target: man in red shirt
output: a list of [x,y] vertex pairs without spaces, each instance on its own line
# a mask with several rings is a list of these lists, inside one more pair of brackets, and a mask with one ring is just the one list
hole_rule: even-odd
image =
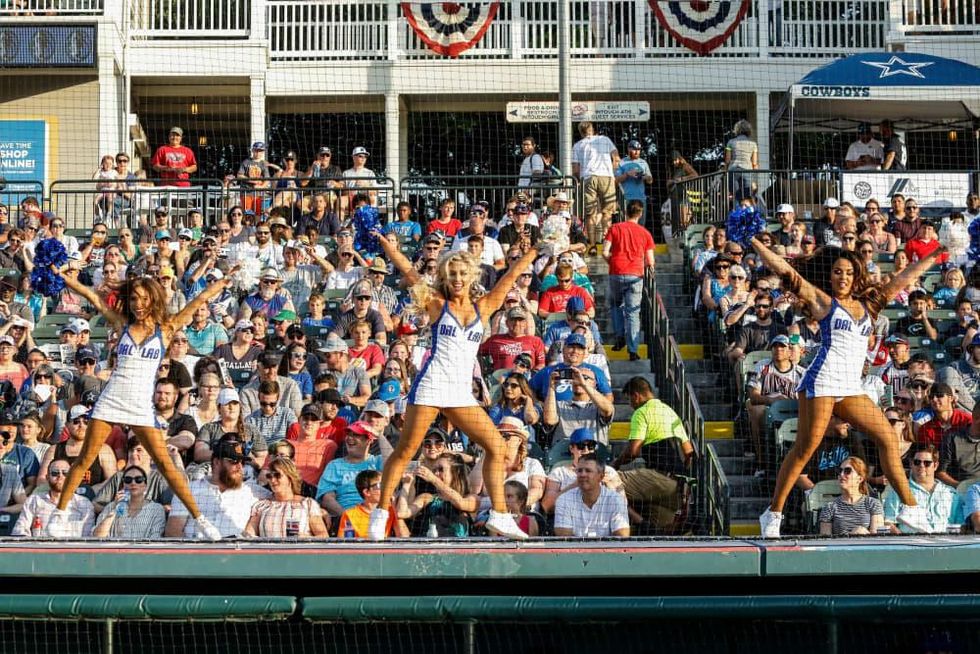
[[655,265],[654,254],[655,245],[651,234],[638,223],[643,215],[643,203],[638,200],[632,200],[627,204],[626,221],[612,225],[604,237],[603,256],[608,262],[609,299],[612,316],[612,328],[616,338],[613,350],[618,351],[626,347],[631,361],[638,360],[638,340],[640,328],[640,313],[645,267],[653,271]]
[[[920,226],[917,236],[911,239],[906,243],[905,250],[911,263],[925,258],[935,250],[940,247],[941,243],[938,239],[935,224],[932,220],[921,220]],[[936,259],[936,264],[942,264],[947,262],[949,258],[948,253],[944,253]]]
[[306,404],[301,411],[300,422],[290,427],[291,433],[296,426],[293,437],[287,437],[295,449],[294,459],[303,482],[316,486],[327,464],[332,460],[337,449],[337,444],[329,438],[322,436],[323,414],[320,407],[316,404]]
[[929,394],[930,406],[934,413],[934,417],[920,427],[917,436],[918,443],[931,444],[939,448],[945,435],[952,430],[968,430],[972,422],[972,413],[956,408],[957,402],[952,387],[944,383],[937,383],[932,386]]
[[529,316],[520,306],[509,309],[506,316],[507,334],[494,334],[480,346],[478,354],[482,356],[490,356],[494,370],[510,369],[514,367],[515,360],[521,353],[528,353],[532,360],[532,369],[536,371],[545,366],[545,348],[542,340],[538,336],[527,335],[527,329]]
[[198,168],[194,152],[182,144],[183,130],[175,125],[169,132],[169,144],[158,147],[151,160],[151,168],[158,173],[161,180],[167,185],[186,187],[191,185],[189,181],[191,174],[197,172]]
[[578,297],[582,299],[587,313],[593,319],[595,315],[595,310],[593,298],[585,289],[573,283],[573,275],[574,271],[571,265],[566,263],[557,265],[555,272],[557,283],[542,293],[539,299],[538,314],[542,319],[547,320],[550,313],[564,312],[569,298]]

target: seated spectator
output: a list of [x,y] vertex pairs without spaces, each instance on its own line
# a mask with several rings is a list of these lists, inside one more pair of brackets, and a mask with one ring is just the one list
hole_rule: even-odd
[[334,329],[329,333],[344,339],[353,337],[352,330],[354,325],[359,322],[366,322],[370,328],[369,334],[379,345],[387,345],[386,315],[383,305],[373,308],[374,300],[372,288],[369,282],[359,282],[353,289],[353,306],[341,314]]
[[198,431],[197,424],[191,416],[182,413],[177,410],[179,395],[177,385],[168,378],[160,378],[155,382],[153,400],[154,414],[159,424],[166,425],[167,444],[175,446],[182,454],[192,448],[195,442]]
[[973,406],[972,415],[973,420],[969,426],[952,429],[944,435],[939,451],[937,478],[941,481],[955,488],[962,482],[966,480],[980,480],[980,419],[980,402]]
[[[258,387],[257,392],[258,408],[245,418],[245,426],[254,429],[260,439],[268,444],[276,442],[286,437],[289,426],[297,421],[296,415],[290,407],[281,402],[281,390],[277,381],[262,381]],[[227,402],[230,406],[230,397]]]
[[[48,449],[40,465],[40,470],[48,470],[52,461],[63,458],[73,464],[81,455],[84,445],[89,419],[88,408],[78,403],[70,410],[66,430],[68,439],[58,443]],[[116,458],[109,445],[103,444],[99,450],[98,456],[84,475],[80,488],[81,492],[91,498],[95,496],[106,482],[116,473]],[[42,483],[51,482],[43,475],[37,480]]]
[[731,268],[729,278],[731,283],[724,295],[719,299],[719,313],[722,317],[725,327],[731,327],[740,323],[747,309],[751,308],[760,294],[756,291],[749,291],[748,276],[743,266],[736,265]]
[[[885,409],[884,414],[894,430],[898,441],[898,453],[903,466],[911,467],[911,458],[914,453],[915,438],[911,418],[905,409],[898,406],[893,406]],[[878,489],[882,489],[887,485],[887,480],[880,462],[879,449],[876,443],[866,438],[865,445],[868,466],[872,476],[868,478],[869,482]]]
[[381,347],[376,343],[369,340],[371,336],[371,326],[367,321],[357,320],[351,326],[350,332],[353,342],[349,347],[350,362],[352,366],[364,369],[368,378],[373,380],[381,374],[385,361],[385,356]]
[[359,407],[364,405],[369,398],[371,393],[370,382],[364,369],[350,366],[349,346],[338,336],[331,334],[320,347],[318,351],[324,354],[326,364],[320,369],[334,374],[337,384],[337,390],[346,404],[353,404]]
[[735,331],[734,339],[727,351],[726,355],[730,363],[734,364],[745,358],[746,354],[759,350],[766,349],[776,336],[786,334],[787,330],[781,321],[773,320],[773,300],[766,296],[760,296],[755,299],[754,308],[755,321],[743,322]]
[[543,496],[546,482],[546,475],[541,462],[529,455],[528,449],[529,435],[527,426],[516,417],[506,417],[499,422],[498,429],[506,442],[505,461],[507,475],[506,479],[520,482],[528,491],[527,503],[529,507],[535,508]]
[[762,442],[766,416],[771,405],[780,400],[796,399],[796,390],[805,375],[805,369],[790,360],[790,344],[789,337],[781,335],[775,337],[769,345],[771,357],[757,363],[747,382],[748,396],[748,413],[750,429],[757,463],[757,472],[762,470],[763,457],[767,451]]
[[228,342],[227,334],[221,325],[211,320],[210,308],[206,305],[202,305],[194,312],[191,323],[184,330],[190,345],[199,355],[210,355],[217,348]]
[[272,495],[268,498],[259,500],[252,506],[250,518],[242,533],[246,537],[273,538],[326,538],[328,534],[322,510],[313,499],[302,495],[302,482],[295,463],[287,457],[276,457],[270,461],[266,475]]
[[842,463],[838,477],[842,494],[821,509],[819,516],[819,533],[824,536],[843,536],[876,534],[878,529],[883,526],[883,510],[881,500],[869,496],[868,469],[864,461],[857,457],[849,457]]
[[[939,461],[938,450],[932,444],[920,444],[916,449],[909,472],[909,484],[917,505],[924,507],[927,511],[929,528],[928,533],[946,533],[948,525],[961,525],[964,519],[962,503],[955,489],[935,479]],[[889,485],[886,489],[883,499],[885,525],[889,527],[894,534],[916,532],[897,520],[901,503],[893,489]]]
[[954,390],[958,407],[971,412],[980,393],[980,335],[975,335],[970,342],[963,357],[956,360],[950,365],[939,370],[937,374],[937,381],[947,384]]
[[[905,251],[912,263],[924,258],[942,246],[938,238],[937,232],[935,224],[932,220],[921,220],[917,236],[908,241],[905,246]],[[935,264],[940,265],[947,263],[949,259],[949,254],[945,252],[936,259]]]
[[793,226],[796,222],[795,208],[790,204],[782,203],[777,206],[775,214],[776,218],[780,225],[772,234],[775,238],[778,245],[788,246],[794,243],[793,231]]
[[730,287],[729,273],[733,263],[731,259],[723,254],[712,259],[710,265],[706,265],[694,304],[696,309],[701,308],[706,310],[709,323],[714,323],[719,313],[719,303]]
[[308,355],[304,345],[295,342],[288,345],[283,352],[278,371],[278,375],[287,377],[296,383],[299,388],[304,403],[311,402],[314,391],[314,384],[312,376],[308,371],[307,364]]
[[488,412],[494,423],[499,424],[502,419],[509,416],[517,418],[531,429],[540,421],[541,407],[535,403],[530,387],[524,374],[514,371],[506,373],[500,386],[500,394],[498,399]]
[[980,482],[969,487],[964,507],[965,521],[965,527],[970,531],[976,534],[980,532]]
[[[576,429],[583,427],[594,432],[599,442],[608,445],[609,426],[614,416],[614,404],[596,387],[596,374],[589,370],[573,367],[553,371],[544,401],[542,413],[542,427],[551,436],[547,441],[552,443],[568,439]],[[557,389],[560,384],[569,384],[571,388],[571,397],[566,400],[557,400]],[[566,340],[568,344],[577,335],[572,335]]]
[[504,483],[505,502],[508,511],[515,519],[519,528],[531,537],[536,537],[540,535],[538,522],[528,513],[530,509],[527,500],[527,488],[518,481],[509,480]]
[[384,438],[378,441],[382,451],[380,455],[369,455],[369,447],[378,437],[365,422],[358,421],[348,426],[345,443],[347,451],[343,458],[334,459],[328,463],[319,481],[317,489],[317,499],[330,516],[339,518],[344,511],[358,504],[361,499],[354,482],[357,474],[363,470],[381,470],[384,462],[393,450],[391,446]]
[[0,463],[0,513],[15,516],[20,513],[27,496],[19,476],[14,468],[5,464]]
[[540,230],[538,226],[530,222],[531,210],[527,204],[519,203],[514,206],[513,214],[509,214],[513,220],[500,228],[497,239],[503,249],[508,250],[513,245],[519,242],[523,236],[528,236],[531,246],[535,246],[540,237]]
[[977,314],[970,300],[965,298],[954,300],[956,321],[950,325],[940,334],[940,338],[944,343],[954,338],[959,340],[952,342],[954,346],[958,345],[964,349],[968,348],[970,341],[976,334],[978,329]]
[[[127,453],[126,464],[127,468],[136,467],[146,470],[146,481],[142,490],[145,500],[169,507],[173,494],[164,476],[158,471],[152,467],[152,459],[144,446],[134,435],[127,440]],[[101,513],[110,502],[120,500],[125,489],[123,479],[125,472],[121,471],[116,473],[107,481],[96,495],[93,501],[95,513]],[[171,446],[168,451],[175,466],[179,470],[183,468],[183,463],[177,449]]]
[[909,314],[899,319],[896,323],[894,331],[907,336],[916,337],[926,337],[934,340],[938,339],[938,332],[931,322],[927,315],[928,305],[927,294],[921,290],[914,290],[908,297]]
[[580,456],[576,470],[577,487],[570,490],[559,496],[555,504],[555,513],[554,532],[556,536],[586,538],[628,537],[630,533],[629,517],[626,500],[622,495],[606,487],[603,482],[606,467],[593,452]]
[[816,452],[811,458],[796,482],[796,487],[805,492],[810,491],[818,482],[835,479],[839,476],[840,468],[849,457],[856,456],[862,460],[866,460],[862,444],[851,438],[850,431],[851,425],[836,416],[832,416],[829,422],[824,436]]
[[387,223],[384,229],[384,234],[395,233],[402,239],[417,242],[421,240],[421,228],[418,222],[412,218],[412,212],[411,205],[405,201],[400,201],[396,206],[396,219]]
[[[17,422],[13,415],[3,410],[0,414],[0,462],[15,471],[19,477],[26,493],[30,495],[37,484],[40,467],[39,459],[31,449],[16,442],[17,434]],[[54,458],[47,457],[49,462]]]
[[704,231],[703,237],[705,248],[697,254],[692,264],[695,275],[700,275],[704,270],[706,265],[716,257],[723,249],[727,242],[727,232],[725,226],[711,226]]
[[302,408],[303,404],[302,392],[297,384],[291,378],[277,374],[281,360],[281,353],[267,351],[262,354],[258,361],[258,374],[247,384],[243,387],[240,393],[243,414],[249,416],[259,409],[259,387],[262,382],[275,382],[278,386],[277,400],[279,404],[292,410],[294,418]]
[[162,505],[147,498],[148,471],[137,465],[129,465],[122,472],[122,490],[119,496],[107,505],[100,514],[92,534],[94,537],[130,540],[140,540],[157,539],[163,535],[166,521],[166,513]]
[[10,334],[5,334],[0,337],[0,381],[9,381],[14,387],[18,392],[29,375],[27,370],[24,365],[14,360],[14,357],[17,352],[17,344]]
[[951,430],[968,429],[972,422],[972,414],[957,408],[955,394],[949,385],[941,383],[932,384],[929,394],[929,399],[933,413],[933,417],[919,428],[917,434],[917,439],[919,443],[932,445],[938,450],[944,438]]
[[[232,388],[223,388],[219,393],[217,401],[218,407],[218,420],[207,424],[199,431],[194,448],[194,461],[200,463],[210,461],[212,449],[222,436],[229,433],[237,434],[250,458],[250,465],[257,470],[263,466],[269,450],[268,441],[259,426],[269,426],[268,432],[273,435],[277,433],[275,425],[270,426],[260,420],[248,420],[242,413],[239,396]],[[288,422],[289,409],[282,408]]]
[[[595,434],[586,428],[580,428],[573,432],[568,440],[563,442],[567,445],[571,460],[565,464],[555,465],[548,474],[544,493],[540,505],[542,510],[548,513],[552,513],[558,498],[567,491],[577,486],[577,475],[576,471],[580,460],[583,455],[596,452],[598,445]],[[623,494],[623,486],[618,472],[611,466],[606,465],[602,483],[613,491]]]
[[565,321],[554,321],[549,324],[542,339],[544,347],[550,351],[555,344],[561,342],[575,327],[582,326],[588,327],[597,343],[601,344],[602,340],[598,327],[586,310],[584,301],[578,297],[571,297],[566,304],[565,310],[566,316]]
[[909,342],[905,336],[900,334],[894,334],[889,336],[884,340],[883,345],[887,349],[890,360],[881,371],[881,377],[886,386],[891,386],[893,394],[897,395],[906,387],[908,380],[908,369],[910,362]]
[[586,290],[572,283],[572,267],[567,264],[560,264],[556,271],[557,285],[543,292],[539,298],[538,307],[538,314],[543,320],[548,320],[548,314],[565,311],[568,300],[572,297],[577,297],[581,299],[584,305],[585,312],[592,318],[595,314],[595,308],[593,299]]
[[[534,374],[531,379],[530,386],[538,400],[543,402],[552,385],[551,376],[554,371],[576,368],[586,369],[595,375],[596,390],[606,396],[610,403],[612,402],[612,391],[607,376],[600,368],[585,362],[587,351],[587,342],[583,335],[577,334],[571,334],[565,339],[562,351],[562,363],[547,366]],[[567,401],[572,399],[573,393],[571,380],[573,372],[562,373],[563,377],[555,387],[556,401]]]
[[[219,531],[224,538],[241,536],[249,521],[253,504],[269,495],[268,491],[244,481],[243,466],[247,457],[243,443],[232,433],[222,437],[212,450],[210,478],[190,481],[189,486],[192,495],[201,512]],[[179,498],[175,497],[165,529],[164,536],[168,538],[202,538],[196,522],[189,519],[190,513]]]
[[426,229],[427,234],[438,231],[442,232],[445,236],[452,238],[462,229],[462,223],[454,217],[456,206],[456,202],[450,198],[446,198],[440,203],[437,216],[427,224]]
[[[362,499],[360,503],[353,507],[344,511],[340,518],[337,531],[338,538],[352,538],[363,539],[367,538],[370,514],[378,505],[380,501],[381,481],[381,473],[375,470],[364,470],[359,473],[355,479],[355,486]],[[404,527],[404,523],[396,519],[395,511],[389,513],[389,523],[386,529],[386,536],[395,535],[402,537],[406,537],[410,535]]]
[[666,404],[655,397],[649,381],[643,377],[636,376],[627,381],[623,388],[623,394],[628,400],[633,411],[630,422],[629,443],[616,460],[614,466],[621,468],[640,456],[644,459],[647,467],[668,474],[688,471],[693,460],[694,450],[680,417]]
[[532,358],[533,369],[538,370],[545,366],[545,346],[541,339],[536,336],[527,334],[527,328],[532,319],[525,310],[519,307],[508,310],[506,320],[507,332],[503,334],[495,334],[481,344],[477,355],[490,357],[493,370],[512,369],[517,356],[523,353],[528,353]]
[[405,473],[396,496],[395,512],[399,520],[412,520],[411,535],[415,537],[444,538],[463,538],[468,537],[473,515],[479,505],[478,497],[470,491],[467,468],[457,454],[447,452],[439,456],[432,470],[424,466],[417,467],[413,474],[432,485],[434,492],[417,493],[410,502],[408,496],[412,483],[412,472]]
[[282,283],[282,275],[276,268],[265,268],[261,274],[258,289],[246,297],[240,308],[240,319],[254,319],[255,314],[261,314],[268,320],[284,310],[295,311],[293,303],[287,292],[280,288]]
[[537,261],[544,261],[546,265],[539,271],[537,270],[538,262],[534,264],[540,280],[539,293],[558,285],[556,273],[557,265],[566,264],[572,266],[573,272],[573,284],[582,287],[589,295],[594,297],[595,291],[592,281],[588,274],[588,268],[583,259],[576,253],[569,250],[560,254],[557,258],[541,256]]
[[961,269],[957,267],[951,267],[944,272],[941,284],[936,289],[932,295],[936,308],[944,308],[942,309],[956,308],[955,303],[957,296],[966,284],[965,278]]
[[[294,450],[293,458],[304,482],[315,486],[319,481],[327,464],[333,459],[338,448],[338,440],[335,436],[336,429],[331,420],[325,421],[323,408],[328,406],[335,407],[332,402],[324,402],[320,404],[307,404],[302,410],[299,422],[290,427],[287,436]],[[336,394],[335,390],[322,391],[332,400],[331,393]],[[346,428],[346,423],[341,419],[337,420]],[[333,413],[335,418],[337,413],[335,409]]]
[[32,537],[77,538],[90,536],[95,520],[95,515],[91,501],[79,494],[74,494],[66,507],[68,519],[56,521],[53,529],[49,529],[50,518],[57,509],[66,478],[72,463],[62,458],[55,458],[50,461],[45,471],[49,486],[47,492],[39,492],[31,494],[24,503],[20,515],[11,532],[11,536]]

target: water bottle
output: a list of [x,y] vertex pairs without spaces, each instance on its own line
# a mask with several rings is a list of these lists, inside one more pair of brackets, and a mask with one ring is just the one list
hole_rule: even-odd
[[42,535],[42,523],[41,519],[39,515],[35,515],[32,522],[31,527],[31,536],[38,537]]
[[128,509],[128,505],[130,500],[130,491],[124,491],[122,499],[118,503],[116,507],[115,514],[117,518],[123,517],[127,513]]
[[426,537],[433,539],[439,537],[438,529],[434,522],[430,522],[427,532]]
[[351,522],[349,520],[346,524],[343,536],[344,539],[355,539],[356,536],[354,528]]

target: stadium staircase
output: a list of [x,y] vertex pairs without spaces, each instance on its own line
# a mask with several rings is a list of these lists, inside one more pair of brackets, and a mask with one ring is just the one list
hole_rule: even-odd
[[666,252],[657,256],[656,288],[670,316],[672,334],[678,342],[688,381],[693,388],[705,421],[705,439],[708,447],[713,450],[724,471],[730,492],[729,507],[731,520],[729,531],[730,536],[751,536],[759,534],[758,516],[768,504],[766,488],[753,474],[754,462],[744,456],[749,441],[747,433],[743,433],[736,419],[738,411],[731,367],[720,358],[720,348],[714,334],[702,320],[694,317],[693,308],[694,287],[692,277],[685,265],[682,239],[672,239]]

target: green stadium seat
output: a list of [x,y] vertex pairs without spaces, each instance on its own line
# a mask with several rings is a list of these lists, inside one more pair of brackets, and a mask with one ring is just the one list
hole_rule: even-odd
[[804,517],[804,523],[809,533],[817,533],[819,530],[819,513],[822,508],[831,502],[842,494],[839,482],[836,480],[826,480],[817,483],[811,491],[805,498],[803,507]]
[[776,437],[775,439],[780,460],[785,453],[795,442],[798,430],[798,417],[793,417],[785,420],[776,431]]

